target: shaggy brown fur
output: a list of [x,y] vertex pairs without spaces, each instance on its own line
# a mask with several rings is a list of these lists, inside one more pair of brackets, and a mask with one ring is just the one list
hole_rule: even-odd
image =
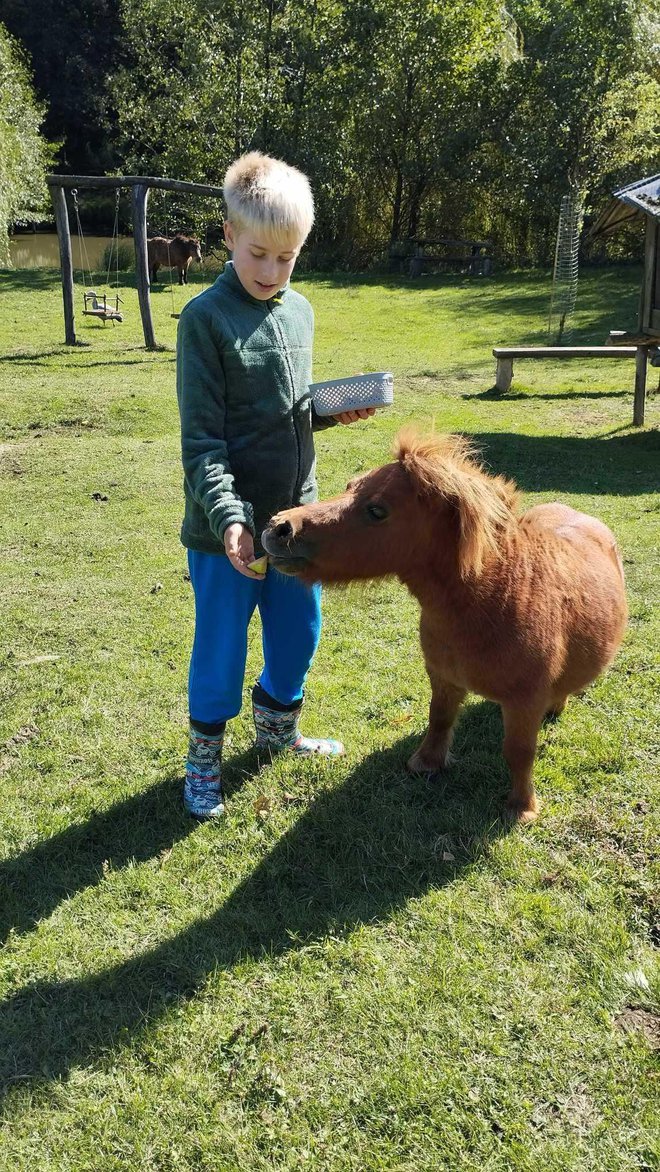
[[568,695],[583,690],[613,659],[626,627],[627,611],[622,564],[613,535],[602,522],[559,503],[540,505],[518,516],[516,487],[504,478],[491,476],[479,466],[467,441],[459,437],[420,437],[406,431],[399,438],[395,462],[356,478],[340,497],[278,513],[262,536],[263,544],[276,567],[309,581],[340,582],[395,574],[421,602],[421,644],[432,688],[428,734],[408,763],[412,771],[434,772],[447,764],[453,726],[467,690],[501,704],[504,726],[504,755],[512,773],[508,807],[524,822],[535,818],[539,808],[532,781],[537,736],[543,717],[562,711]]
[[187,271],[193,259],[201,264],[202,258],[200,243],[196,238],[177,233],[173,238],[158,237],[148,238],[147,243],[149,277],[152,284],[156,282],[157,272],[160,267],[177,268],[179,285],[188,284]]

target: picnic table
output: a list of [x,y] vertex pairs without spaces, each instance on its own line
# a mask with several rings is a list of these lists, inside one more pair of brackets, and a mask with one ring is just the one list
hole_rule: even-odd
[[412,240],[412,254],[409,261],[409,274],[411,278],[416,278],[429,271],[458,271],[473,276],[489,276],[492,271],[492,243],[488,241],[478,241],[465,239],[445,238],[429,239],[425,238]]

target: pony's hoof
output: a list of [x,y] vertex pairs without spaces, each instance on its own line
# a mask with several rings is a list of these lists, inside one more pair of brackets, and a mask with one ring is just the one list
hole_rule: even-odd
[[507,802],[506,812],[509,819],[520,825],[525,825],[533,823],[538,817],[540,810],[540,804],[538,799],[534,798],[531,804],[523,804],[519,802],[511,801]]
[[417,750],[409,759],[406,766],[407,770],[414,774],[424,774],[428,776],[436,773],[449,767],[455,760],[454,756],[447,750],[443,757],[434,763],[430,763],[423,758]]

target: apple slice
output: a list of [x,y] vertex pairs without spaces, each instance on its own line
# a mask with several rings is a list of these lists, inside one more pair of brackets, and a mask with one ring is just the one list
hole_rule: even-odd
[[258,574],[265,575],[268,567],[268,558],[265,554],[248,564],[249,569]]

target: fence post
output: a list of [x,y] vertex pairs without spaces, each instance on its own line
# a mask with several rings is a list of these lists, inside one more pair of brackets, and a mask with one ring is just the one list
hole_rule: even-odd
[[637,346],[636,357],[635,384],[634,393],[633,426],[644,426],[648,348],[643,345]]

